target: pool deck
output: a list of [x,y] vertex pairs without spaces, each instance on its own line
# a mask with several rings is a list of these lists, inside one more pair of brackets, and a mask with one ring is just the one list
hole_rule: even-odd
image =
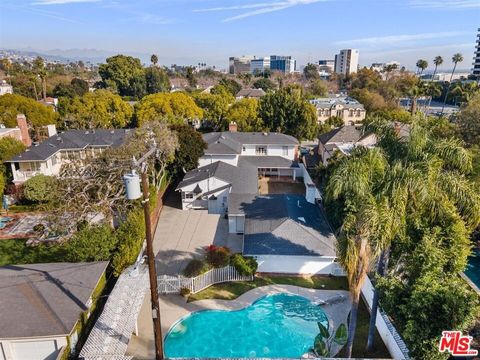
[[[250,305],[255,301],[263,296],[281,293],[287,293],[302,296],[314,302],[322,302],[342,295],[345,300],[330,304],[322,305],[322,308],[328,317],[331,328],[335,329],[342,323],[347,323],[347,318],[351,305],[350,295],[348,291],[338,290],[326,290],[310,289],[289,285],[269,285],[250,290],[233,300],[228,300],[208,299],[187,303],[185,299],[178,295],[163,295],[159,297],[160,301],[160,305],[163,337],[167,334],[172,325],[180,319],[192,312],[204,310],[240,310]],[[127,351],[127,355],[134,355],[135,359],[151,359],[154,355],[153,330],[150,322],[150,326],[144,326],[138,329],[138,336],[132,336]],[[139,317],[149,317],[149,306],[143,306],[141,311]],[[146,321],[137,321],[146,325]]]

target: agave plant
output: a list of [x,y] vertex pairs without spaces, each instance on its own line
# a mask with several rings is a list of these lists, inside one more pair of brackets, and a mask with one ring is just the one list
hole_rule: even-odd
[[346,325],[342,323],[333,334],[330,334],[328,327],[324,326],[321,322],[317,322],[318,327],[320,332],[316,337],[314,341],[313,351],[317,356],[322,357],[330,357],[331,355],[332,345],[336,344],[342,347],[347,343],[347,329]]

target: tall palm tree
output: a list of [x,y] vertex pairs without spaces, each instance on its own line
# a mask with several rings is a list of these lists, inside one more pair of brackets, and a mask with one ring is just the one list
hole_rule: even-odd
[[150,59],[152,64],[155,66],[157,65],[158,61],[158,56],[156,54],[152,54]]
[[422,75],[423,71],[428,67],[428,63],[427,61],[423,59],[419,59],[416,64],[416,65],[418,69],[417,71],[418,75]]
[[[438,66],[440,66],[444,61],[442,57],[443,56],[436,56],[433,61],[433,62],[435,66],[431,81],[433,84],[435,76],[437,72]],[[430,109],[433,95],[429,98],[428,109]]]
[[476,93],[480,88],[479,86],[476,82],[472,82],[464,84],[458,81],[451,91],[451,94],[453,94],[461,98],[461,102],[466,103],[468,103],[472,95]]
[[450,80],[445,96],[441,112],[442,116],[444,111],[444,110],[449,93],[452,82],[453,76],[454,74],[458,63],[463,61],[464,59],[462,54],[461,53],[457,53],[452,56],[452,61],[454,64],[451,75]]

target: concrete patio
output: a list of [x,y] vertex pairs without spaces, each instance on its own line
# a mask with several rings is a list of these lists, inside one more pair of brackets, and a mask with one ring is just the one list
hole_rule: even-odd
[[[342,294],[346,300],[338,303],[327,305],[321,305],[327,316],[331,327],[336,328],[342,323],[347,323],[347,317],[349,313],[351,305],[350,295],[348,291],[336,290],[322,290],[310,289],[289,285],[270,285],[256,288],[245,293],[233,300],[223,300],[211,299],[203,300],[187,303],[184,298],[178,295],[168,295],[160,296],[160,304],[163,336],[166,336],[170,328],[176,321],[192,312],[211,309],[222,310],[238,310],[247,307],[259,298],[268,295],[279,293],[288,293],[302,296],[314,302],[322,302]],[[132,336],[127,351],[127,355],[132,355],[137,359],[151,359],[154,355],[153,330],[150,318],[150,306],[143,306],[138,321],[143,326],[139,326],[138,332],[139,336]]]
[[167,196],[157,227],[153,244],[157,262],[157,273],[161,275],[176,275],[180,274],[189,261],[193,258],[203,256],[203,248],[209,245],[214,244],[220,246],[227,246],[232,252],[241,252],[243,239],[242,236],[228,233],[228,221],[219,215],[209,214],[207,210],[198,210],[182,211],[180,205],[180,195],[175,192],[170,192]]

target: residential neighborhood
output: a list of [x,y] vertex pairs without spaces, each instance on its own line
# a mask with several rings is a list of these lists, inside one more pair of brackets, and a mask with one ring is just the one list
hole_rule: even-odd
[[[203,359],[354,359],[434,360],[480,359],[480,101],[478,4],[467,1],[391,3],[388,14],[376,3],[305,1],[230,2],[220,1],[145,2],[61,0],[1,4],[9,14],[0,21],[0,179],[0,360]],[[321,17],[323,26],[314,37],[311,30]],[[340,18],[348,25],[332,31]],[[433,13],[442,24],[440,28],[430,21]]]

